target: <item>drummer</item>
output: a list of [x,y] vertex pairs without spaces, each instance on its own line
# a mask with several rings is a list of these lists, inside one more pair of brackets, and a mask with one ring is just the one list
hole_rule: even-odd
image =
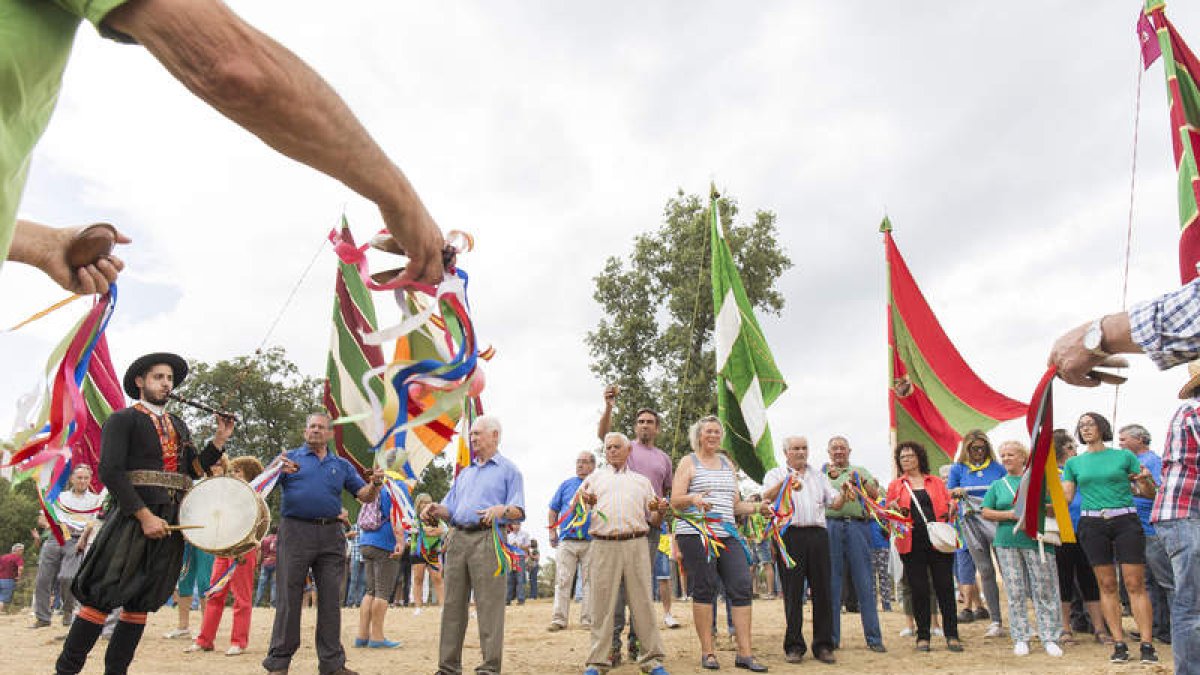
[[378,467],[370,474],[371,482],[367,484],[349,461],[329,451],[327,444],[331,436],[331,419],[323,412],[308,416],[304,433],[305,445],[281,455],[283,467],[279,482],[282,493],[278,538],[276,578],[278,598],[269,651],[261,665],[270,673],[287,673],[292,657],[299,647],[301,610],[306,574],[311,567],[317,594],[316,646],[320,672],[355,675],[345,667],[345,651],[341,644],[340,627],[346,544],[339,516],[342,509],[341,492],[347,490],[363,503],[373,502],[378,496],[386,474]]
[[113,413],[103,425],[99,472],[115,503],[71,586],[81,608],[66,638],[55,668],[58,673],[80,673],[110,611],[121,606],[120,620],[112,634],[105,656],[105,673],[126,673],[145,629],[146,615],[162,606],[173,591],[179,575],[184,544],[181,534],[167,529],[177,521],[179,503],[193,481],[219,461],[235,426],[232,418],[216,417],[216,436],[198,451],[183,420],[165,410],[170,392],[184,381],[189,367],[184,359],[173,353],[152,353],[136,359],[123,376],[123,389],[138,403]]

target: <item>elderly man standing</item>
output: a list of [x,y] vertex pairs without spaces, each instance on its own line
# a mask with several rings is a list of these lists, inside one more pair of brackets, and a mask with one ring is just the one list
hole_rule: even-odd
[[523,478],[516,465],[499,453],[501,427],[498,419],[488,414],[476,419],[470,431],[471,446],[475,454],[473,462],[459,473],[442,503],[433,503],[426,506],[420,515],[425,522],[434,525],[440,520],[451,524],[443,545],[444,605],[441,622],[438,675],[457,675],[462,672],[462,651],[468,620],[468,607],[473,592],[477,607],[480,644],[483,661],[475,670],[480,675],[501,673],[503,655],[506,579],[496,574],[496,538],[505,536],[495,526],[523,520],[525,516]]
[[570,518],[559,528],[554,527],[563,513],[572,510],[574,497],[585,480],[595,470],[596,462],[595,457],[590,451],[582,451],[575,460],[575,476],[564,481],[559,487],[550,503],[548,517],[550,530],[550,545],[558,550],[555,561],[556,576],[553,614],[548,630],[553,633],[568,627],[574,576],[578,573],[583,581],[580,621],[583,626],[592,626],[591,600],[589,579],[590,569],[588,554],[590,549],[589,521],[570,527]]
[[[865,506],[858,500],[850,500],[839,508],[830,508],[826,510],[827,527],[830,540],[831,566],[831,595],[839,605],[847,566],[858,598],[860,617],[866,642],[873,652],[887,652],[883,644],[875,593],[869,525]],[[878,499],[879,484],[864,467],[850,464],[851,447],[845,437],[833,436],[827,446],[829,461],[826,472],[833,486],[840,491],[847,482],[861,487],[870,499]],[[833,614],[833,640],[835,650],[841,646],[841,612],[836,610]]]
[[[1155,498],[1135,494],[1133,500],[1144,534],[1146,567],[1145,582],[1152,605],[1153,638],[1170,645],[1171,620],[1170,609],[1174,594],[1174,578],[1169,557],[1151,520]],[[1136,455],[1141,466],[1149,472],[1156,486],[1161,484],[1162,468],[1162,458],[1150,449],[1151,435],[1145,427],[1139,424],[1130,424],[1121,428],[1118,433],[1119,446],[1132,452]]]
[[282,455],[283,467],[279,482],[282,494],[277,549],[277,605],[268,654],[261,664],[270,673],[286,674],[293,656],[300,645],[300,621],[306,577],[310,568],[317,592],[316,648],[321,675],[355,675],[344,666],[346,659],[340,636],[342,591],[345,577],[346,543],[341,519],[343,490],[348,491],[364,504],[377,499],[384,477],[384,470],[376,468],[371,475],[371,483],[367,484],[349,461],[330,451],[327,446],[331,433],[329,415],[316,413],[308,417],[304,434],[305,445]]
[[83,559],[84,549],[80,537],[88,523],[98,515],[101,505],[101,497],[90,490],[93,474],[92,468],[86,464],[74,468],[70,478],[69,489],[61,493],[51,506],[64,530],[65,540],[60,546],[53,536],[47,538],[40,551],[34,595],[35,628],[49,626],[51,618],[51,603],[54,587],[58,588],[62,603],[63,617],[62,622],[64,626],[70,625],[75,604],[75,599],[70,588]]
[[625,598],[631,610],[631,623],[641,643],[640,669],[653,675],[667,675],[662,664],[664,649],[656,621],[650,584],[651,574],[650,560],[644,553],[644,537],[657,529],[668,507],[668,501],[656,495],[647,477],[631,471],[627,463],[632,449],[628,438],[621,433],[606,433],[604,448],[608,465],[599,469],[584,482],[581,491],[584,502],[606,516],[591,526],[592,543],[590,577],[598,619],[593,625],[591,644],[585,675],[598,675],[613,666],[609,645],[615,608],[620,589],[625,587]]
[[785,658],[790,663],[800,663],[807,649],[802,632],[805,581],[812,591],[813,603],[813,655],[824,663],[835,663],[832,626],[834,606],[830,589],[831,575],[829,538],[826,529],[826,509],[839,510],[845,503],[845,492],[836,490],[824,474],[808,466],[809,443],[806,438],[792,436],[784,440],[786,467],[777,467],[767,472],[763,482],[763,498],[769,502],[774,500],[782,489],[790,489],[793,511],[783,537],[787,552],[797,565],[784,571],[782,577],[786,626],[784,641]]
[[[631,444],[631,451],[627,463],[630,470],[648,478],[657,497],[669,497],[674,475],[671,457],[654,445],[660,430],[661,420],[657,412],[649,408],[640,408],[635,414],[635,439]],[[605,409],[598,425],[598,437],[602,442],[610,431],[612,410],[619,391],[617,385],[609,385],[604,392]],[[615,609],[613,643],[613,665],[620,662],[620,636],[625,624],[625,600],[619,595]],[[648,554],[652,567],[657,555],[661,532],[655,528],[647,536]],[[664,624],[671,628],[680,626],[671,613],[671,593],[661,593],[664,610]],[[635,632],[631,628],[628,639],[630,661],[637,661],[638,640]]]

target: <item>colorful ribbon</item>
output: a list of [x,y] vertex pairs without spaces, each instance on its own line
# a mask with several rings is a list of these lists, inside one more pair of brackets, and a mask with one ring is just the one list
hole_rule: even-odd
[[722,527],[722,521],[719,515],[711,515],[694,509],[694,507],[690,507],[686,510],[682,511],[676,509],[672,510],[675,517],[689,524],[699,533],[702,546],[706,554],[706,561],[710,562],[721,555],[722,550],[726,549],[726,545],[721,540],[713,526]]
[[505,535],[501,532],[498,520],[492,520],[492,535],[494,548],[497,561],[497,567],[494,577],[506,575],[515,569],[522,554],[519,550],[508,543]]

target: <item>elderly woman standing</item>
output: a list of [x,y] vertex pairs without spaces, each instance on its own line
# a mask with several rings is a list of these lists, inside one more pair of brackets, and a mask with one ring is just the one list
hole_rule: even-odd
[[[960,616],[960,620],[991,617],[991,623],[984,637],[999,637],[1002,633],[999,592],[992,555],[996,528],[981,517],[980,505],[985,494],[993,483],[1003,478],[1007,474],[996,458],[987,435],[981,430],[971,430],[964,435],[956,461],[950,468],[947,484],[950,494],[958,500],[963,535],[967,552],[980,577],[987,612],[981,610],[973,617]],[[966,583],[960,574],[960,583]]]
[[1033,599],[1039,637],[1047,654],[1059,658],[1063,652],[1057,643],[1061,637],[1062,617],[1058,588],[1057,568],[1054,558],[1054,547],[1044,545],[1045,556],[1037,543],[1014,526],[1019,517],[1013,509],[1029,450],[1018,441],[1007,441],[999,447],[1000,460],[1008,475],[994,483],[983,498],[983,517],[998,524],[994,541],[1008,600],[1010,633],[1014,644],[1014,655],[1028,656],[1031,631],[1027,615],[1027,600]]
[[405,544],[402,540],[398,541],[391,521],[392,497],[387,489],[380,491],[377,501],[379,516],[379,526],[372,530],[363,529],[359,537],[359,546],[364,563],[365,591],[359,610],[359,624],[354,646],[358,648],[391,649],[400,647],[402,642],[386,639],[383,634],[383,626],[389,604],[389,597],[396,584],[400,568],[399,558]]
[[681,460],[675,472],[671,501],[671,506],[680,511],[690,510],[719,517],[721,524],[713,528],[725,546],[724,551],[710,560],[699,531],[683,519],[676,520],[676,540],[682,552],[683,562],[693,587],[693,617],[702,650],[701,664],[704,669],[719,669],[712,631],[714,593],[720,580],[732,604],[737,654],[734,665],[755,672],[767,672],[767,668],[754,658],[751,647],[751,607],[752,581],[743,542],[737,540],[735,518],[761,510],[769,513],[769,503],[742,502],[733,465],[719,452],[724,433],[720,419],[707,415],[689,428],[689,439],[693,452]]
[[1120,565],[1122,581],[1129,596],[1132,613],[1143,641],[1140,646],[1141,661],[1146,664],[1159,661],[1154,646],[1149,640],[1152,634],[1152,611],[1145,585],[1145,549],[1144,534],[1132,498],[1131,479],[1149,480],[1148,492],[1153,495],[1153,481],[1131,451],[1106,446],[1113,438],[1111,424],[1101,415],[1090,411],[1079,418],[1076,433],[1078,440],[1086,446],[1087,451],[1066,461],[1061,475],[1066,499],[1071,500],[1078,491],[1082,496],[1082,507],[1077,536],[1096,577],[1100,590],[1101,609],[1115,644],[1110,661],[1116,663],[1129,661],[1121,620],[1121,608],[1115,562]]
[[927,523],[950,521],[951,497],[945,485],[939,477],[931,475],[927,453],[923,446],[915,442],[905,441],[897,445],[894,456],[898,477],[890,483],[887,492],[887,504],[905,511],[913,518],[910,536],[897,539],[895,543],[903,564],[905,578],[911,590],[911,600],[917,625],[917,651],[930,651],[930,624],[932,609],[930,602],[930,586],[931,580],[941,613],[948,650],[960,653],[963,649],[958,635],[953,574],[953,554],[940,552],[932,545]]

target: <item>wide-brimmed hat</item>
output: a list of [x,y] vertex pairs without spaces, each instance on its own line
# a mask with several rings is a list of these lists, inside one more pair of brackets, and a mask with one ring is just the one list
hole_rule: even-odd
[[123,379],[123,387],[126,394],[134,399],[140,398],[140,393],[135,381],[137,377],[141,376],[152,367],[159,364],[165,364],[170,366],[173,372],[174,387],[180,386],[188,374],[188,366],[186,360],[176,354],[164,352],[146,354],[135,360],[128,368]]
[[1189,379],[1181,389],[1178,396],[1181,399],[1188,399],[1192,398],[1193,393],[1200,385],[1200,360],[1196,360],[1188,363],[1188,369]]

